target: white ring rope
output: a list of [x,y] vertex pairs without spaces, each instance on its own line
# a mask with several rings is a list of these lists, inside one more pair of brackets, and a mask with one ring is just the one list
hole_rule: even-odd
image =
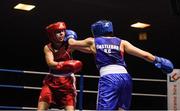
[[[17,72],[21,73],[32,74],[44,75],[51,74],[49,72],[45,72],[31,71],[27,71],[15,70],[1,69],[0,68],[0,73],[1,71],[8,72]],[[150,79],[136,78],[132,78],[132,80],[139,81],[146,81],[159,82],[167,82],[167,80],[157,79]],[[83,75],[83,77],[92,78],[99,78],[99,76],[85,75]],[[75,75],[76,77],[80,77],[80,75],[76,74]]]
[[132,78],[132,80],[137,81],[143,81],[156,82],[167,82],[167,80],[157,79],[149,79],[137,78]]
[[[37,87],[25,86],[9,85],[0,85],[0,87],[5,87],[12,88],[16,88],[29,89],[37,90],[41,90],[41,87]],[[132,95],[137,96],[148,96],[161,97],[167,97],[167,95],[155,94],[151,94],[137,93],[132,93]],[[87,90],[83,90],[83,93],[92,93],[97,94],[98,91]],[[80,90],[77,90],[77,92],[80,92]]]
[[43,72],[31,71],[22,71],[25,73],[29,74],[33,74],[46,75],[50,73],[46,72]]

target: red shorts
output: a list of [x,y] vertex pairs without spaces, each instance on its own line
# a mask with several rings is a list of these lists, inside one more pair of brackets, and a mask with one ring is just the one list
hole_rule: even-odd
[[53,77],[52,75],[48,75],[44,80],[44,86],[42,88],[39,98],[39,102],[43,101],[44,102],[48,102],[46,103],[50,104],[52,103],[57,105],[61,108],[64,108],[66,106],[74,106],[75,108],[76,104],[76,98],[77,94],[75,84],[76,80],[75,77],[71,76],[57,77]]

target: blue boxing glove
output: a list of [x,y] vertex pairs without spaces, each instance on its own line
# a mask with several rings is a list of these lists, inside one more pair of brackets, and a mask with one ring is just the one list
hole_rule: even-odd
[[165,58],[160,57],[156,56],[155,55],[155,59],[153,63],[155,66],[156,67],[160,69],[165,73],[171,73],[172,72],[174,67],[171,61]]
[[75,39],[76,40],[77,40],[77,36],[76,32],[75,32],[72,30],[66,30],[66,34],[64,40],[66,42],[71,38]]

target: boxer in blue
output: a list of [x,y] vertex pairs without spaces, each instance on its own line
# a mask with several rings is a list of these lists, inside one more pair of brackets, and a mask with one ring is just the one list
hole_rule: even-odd
[[117,37],[113,36],[113,27],[112,22],[105,20],[101,20],[91,25],[91,29],[94,37],[90,37],[84,40],[77,40],[69,38],[68,42],[70,46],[78,49],[78,47],[88,47],[95,56],[96,64],[100,74],[100,77],[98,85],[97,107],[97,110],[128,110],[130,107],[132,91],[132,80],[130,74],[127,73],[124,57],[124,53],[127,53],[132,55],[143,59],[154,64],[157,68],[161,69],[164,73],[169,73],[173,71],[173,65],[171,61],[165,58],[155,56],[148,52],[140,49],[132,45],[132,44],[125,40],[123,40]]

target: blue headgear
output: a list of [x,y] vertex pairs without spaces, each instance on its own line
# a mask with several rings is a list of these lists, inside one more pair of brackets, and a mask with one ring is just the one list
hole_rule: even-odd
[[113,27],[112,22],[105,20],[102,20],[98,21],[91,25],[91,30],[94,36],[95,37],[102,36],[107,33],[113,33]]

